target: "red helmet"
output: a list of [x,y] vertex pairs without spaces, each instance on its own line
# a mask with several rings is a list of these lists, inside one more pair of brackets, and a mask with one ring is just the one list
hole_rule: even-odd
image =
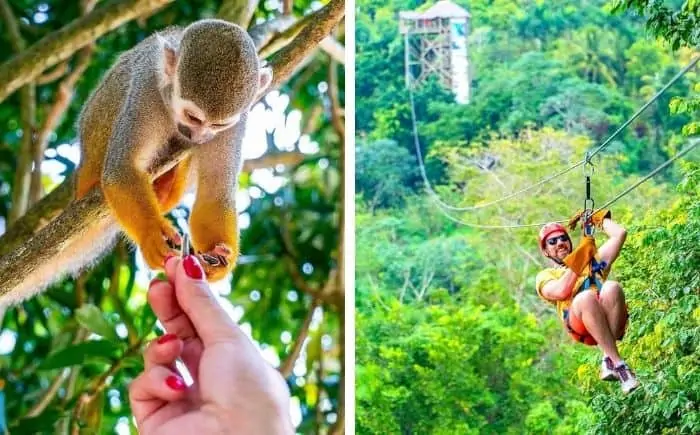
[[539,233],[539,245],[540,249],[544,254],[545,248],[544,244],[547,239],[552,233],[559,232],[564,232],[568,237],[568,233],[565,227],[559,223],[554,222],[546,224],[542,227]]

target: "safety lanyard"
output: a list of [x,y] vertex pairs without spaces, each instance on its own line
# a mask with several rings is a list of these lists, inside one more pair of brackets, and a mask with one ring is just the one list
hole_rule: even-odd
[[[590,153],[586,152],[586,160],[583,167],[586,189],[586,197],[584,201],[584,210],[582,215],[583,223],[583,235],[593,237],[595,231],[595,227],[592,222],[591,218],[595,207],[595,203],[591,195],[591,177],[594,171],[594,167],[590,160]],[[602,278],[603,272],[608,264],[604,261],[598,262],[594,257],[591,261],[589,275],[585,280],[583,286],[584,290],[594,286],[599,292],[601,284],[598,277]]]
[[594,171],[594,167],[590,160],[590,152],[587,152],[585,162],[583,166],[583,171],[585,179],[586,191],[586,199],[585,197],[582,216],[583,222],[583,235],[593,237],[595,229],[591,221],[591,219],[594,209],[595,202],[591,196],[591,184],[590,179]]

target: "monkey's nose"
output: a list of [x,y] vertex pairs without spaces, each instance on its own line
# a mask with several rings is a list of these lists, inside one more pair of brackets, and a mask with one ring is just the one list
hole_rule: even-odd
[[184,125],[180,124],[178,124],[178,131],[184,136],[189,139],[191,139],[192,135],[192,132],[190,128]]

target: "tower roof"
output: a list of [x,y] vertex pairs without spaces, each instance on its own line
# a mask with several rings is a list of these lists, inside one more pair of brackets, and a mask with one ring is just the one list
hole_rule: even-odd
[[455,4],[448,0],[440,0],[424,12],[406,11],[401,11],[399,14],[401,18],[416,19],[452,18],[469,18],[470,16],[469,12],[460,6]]

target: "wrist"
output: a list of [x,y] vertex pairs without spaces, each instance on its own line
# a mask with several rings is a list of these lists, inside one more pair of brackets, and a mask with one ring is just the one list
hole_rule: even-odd
[[291,416],[288,409],[284,409],[280,406],[265,406],[253,408],[249,408],[244,405],[233,409],[229,408],[223,417],[223,425],[226,429],[219,433],[233,435],[266,435],[270,434],[279,435],[294,435],[296,432],[292,423]]
[[279,435],[294,435],[295,431],[290,418],[283,418],[279,415],[269,416],[258,422],[244,423],[250,418],[249,415],[241,415],[237,418],[233,418],[228,428],[232,428],[231,432],[221,432],[224,433],[230,433],[230,435],[266,435],[270,434]]

